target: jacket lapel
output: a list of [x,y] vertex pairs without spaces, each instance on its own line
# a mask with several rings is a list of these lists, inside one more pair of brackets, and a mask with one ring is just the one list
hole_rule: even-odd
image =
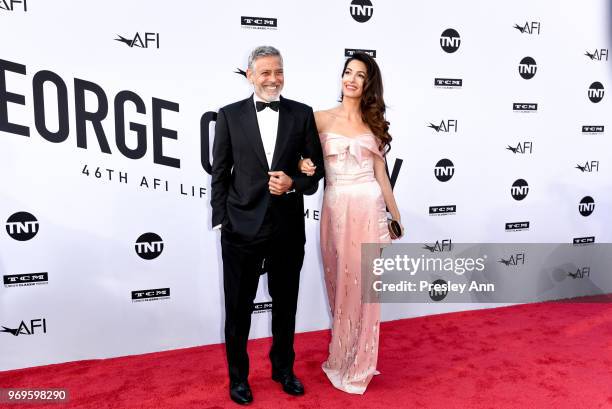
[[290,136],[290,133],[293,126],[294,118],[291,111],[283,97],[280,97],[279,118],[275,148],[271,166],[272,170],[276,170],[276,167],[286,145]]
[[243,101],[241,118],[240,122],[243,128],[243,130],[257,157],[265,169],[269,170],[262,139],[258,124],[256,112],[252,96]]

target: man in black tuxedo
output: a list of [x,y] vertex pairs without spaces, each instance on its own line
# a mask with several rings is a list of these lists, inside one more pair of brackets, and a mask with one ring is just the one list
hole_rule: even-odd
[[[249,58],[247,77],[254,87],[254,94],[246,99],[221,108],[218,113],[214,139],[211,189],[212,225],[221,229],[221,237],[226,318],[225,325],[225,339],[230,381],[230,396],[236,403],[247,404],[253,400],[248,380],[249,364],[247,344],[251,321],[252,307],[261,273],[268,273],[268,289],[272,299],[272,326],[273,342],[269,355],[272,365],[272,379],[281,383],[284,391],[293,395],[302,395],[305,389],[293,372],[294,354],[293,345],[300,271],[303,263],[305,239],[303,193],[315,191],[319,180],[323,175],[322,152],[312,109],[306,105],[279,96],[284,83],[282,58],[278,50],[272,47],[264,46],[254,49]],[[303,157],[311,158],[316,166],[315,175],[307,176],[298,171],[298,160]]]

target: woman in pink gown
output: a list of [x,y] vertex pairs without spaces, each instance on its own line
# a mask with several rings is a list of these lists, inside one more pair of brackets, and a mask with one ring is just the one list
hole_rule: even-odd
[[[361,243],[379,243],[381,248],[390,242],[386,211],[386,206],[394,219],[400,222],[400,216],[385,168],[384,155],[388,150],[391,137],[388,132],[380,71],[374,59],[365,54],[357,53],[346,61],[342,77],[342,96],[340,105],[330,110],[317,112],[315,116],[323,150],[326,186],[324,194],[320,227],[320,241],[327,293],[333,320],[329,355],[322,367],[334,387],[349,393],[363,394],[368,384],[377,371],[380,307],[379,303],[366,303],[362,297]],[[309,159],[303,159],[300,168],[304,173],[310,174],[315,171]]]

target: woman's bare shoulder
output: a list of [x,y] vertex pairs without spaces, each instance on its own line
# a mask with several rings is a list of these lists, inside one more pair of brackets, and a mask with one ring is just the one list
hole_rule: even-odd
[[321,132],[326,129],[328,129],[329,125],[333,120],[335,116],[334,112],[335,108],[325,110],[321,110],[314,112],[315,119],[317,126],[318,131]]

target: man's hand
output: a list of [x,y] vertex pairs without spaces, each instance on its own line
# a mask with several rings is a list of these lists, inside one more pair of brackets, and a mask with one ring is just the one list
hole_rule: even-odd
[[271,171],[267,173],[270,175],[269,186],[269,190],[271,194],[277,195],[281,195],[285,193],[290,190],[293,184],[293,180],[282,171]]

